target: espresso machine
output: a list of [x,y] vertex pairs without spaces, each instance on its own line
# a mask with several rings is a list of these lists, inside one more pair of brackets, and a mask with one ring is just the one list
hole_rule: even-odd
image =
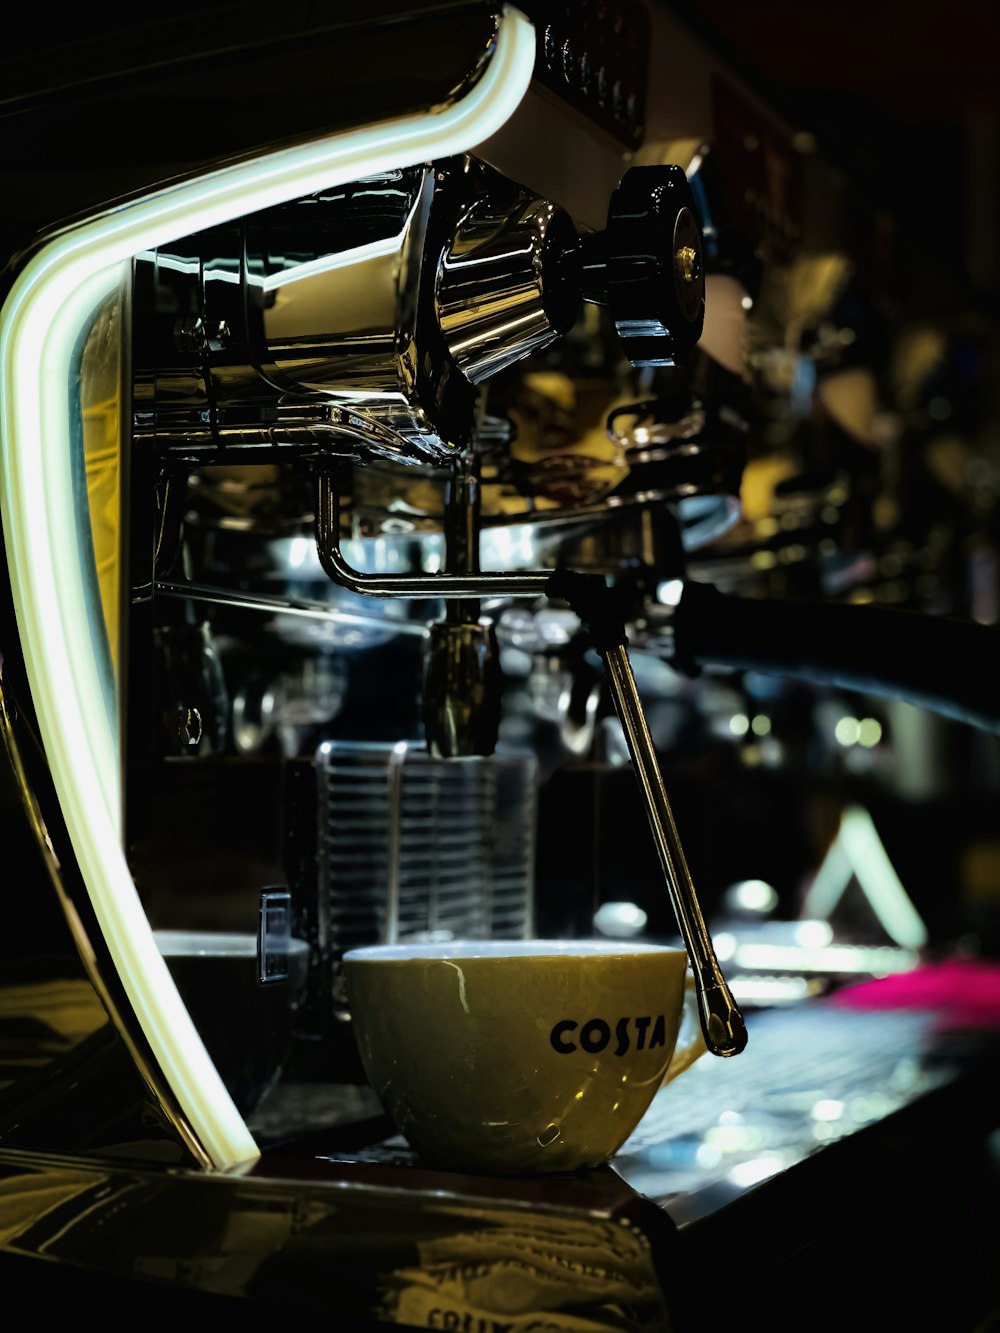
[[[966,763],[984,805],[994,793],[989,747],[999,727],[989,516],[972,481],[947,484],[954,451],[982,481],[989,405],[937,429],[972,389],[969,348],[992,349],[993,325],[863,207],[802,126],[786,123],[666,4],[377,4],[361,18],[241,6],[190,6],[132,28],[24,35],[4,116],[11,206],[4,224],[2,705],[10,924],[0,956],[0,1269],[11,1282],[150,1296],[165,1307],[334,1313],[350,1327],[706,1329],[731,1317],[741,1292],[764,1313],[819,1262],[843,1264],[863,1233],[846,1202],[801,1218],[817,1179],[868,1177],[875,1125],[891,1118],[908,1146],[949,1114],[972,1145],[993,1126],[979,1065],[919,1059],[931,1027],[922,1013],[848,1014],[832,1004],[843,984],[903,977],[966,927],[988,944],[990,915],[902,873],[878,801],[897,811],[936,757],[939,795]],[[708,1055],[605,1170],[557,1179],[480,1179],[426,1168],[392,1129],[360,1066],[338,961],[368,942],[594,937],[663,939],[688,949]],[[919,1182],[892,1160],[876,1189],[902,1245]],[[843,1082],[774,1108],[806,1051]],[[963,1308],[978,1317],[990,1284],[972,1275]],[[735,1295],[708,1299],[722,1252]],[[847,881],[860,885],[863,911],[845,912]],[[984,1245],[958,1228],[952,1248]]]

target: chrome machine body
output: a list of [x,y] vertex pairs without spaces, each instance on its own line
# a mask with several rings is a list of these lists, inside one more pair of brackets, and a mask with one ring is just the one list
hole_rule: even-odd
[[[785,717],[786,736],[753,729],[737,764],[729,735],[721,775],[778,765],[807,780],[827,772],[795,729],[795,703],[851,691],[991,733],[998,726],[988,608],[965,603],[949,566],[965,533],[897,503],[912,481],[902,449],[959,337],[918,304],[925,272],[916,256],[882,269],[856,200],[797,125],[785,124],[668,9],[654,4],[373,5],[364,18],[326,19],[307,5],[273,11],[210,5],[144,26],[52,42],[27,37],[4,100],[2,618],[6,942],[0,949],[0,1257],[123,1282],[156,1281],[174,1299],[213,1295],[328,1314],[334,1295],[355,1319],[446,1327],[433,1265],[474,1252],[486,1263],[529,1242],[550,1256],[603,1255],[587,1316],[635,1329],[668,1326],[669,1261],[680,1242],[658,1206],[613,1174],[545,1190],[425,1176],[395,1146],[358,1065],[336,964],[350,944],[433,936],[627,933],[636,917],[689,948],[710,1050],[740,1056],[748,1037],[739,1003],[756,1004],[752,968],[730,987],[710,929],[741,860],[707,856],[696,757],[732,718]],[[958,681],[932,671],[944,616],[968,667]],[[903,967],[925,941],[920,923],[886,941],[882,964]],[[552,1280],[546,1315],[579,1309],[579,1293]],[[573,840],[579,817],[594,818],[592,858]]]

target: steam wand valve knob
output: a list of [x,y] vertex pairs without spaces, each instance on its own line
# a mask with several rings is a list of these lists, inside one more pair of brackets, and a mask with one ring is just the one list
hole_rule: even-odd
[[705,308],[705,282],[702,233],[692,189],[683,169],[675,164],[631,167],[625,174],[610,201],[605,231],[583,234],[580,243],[581,288],[584,301],[606,306],[629,361],[634,367],[681,366],[688,362],[703,331]]
[[588,628],[606,667],[609,688],[621,722],[655,842],[680,933],[683,937],[695,978],[702,1032],[708,1051],[723,1058],[741,1053],[747,1045],[746,1025],[720,967],[699,904],[671,810],[627,652],[628,639],[614,599],[614,591],[600,577],[557,568],[548,579],[547,596],[567,602]]

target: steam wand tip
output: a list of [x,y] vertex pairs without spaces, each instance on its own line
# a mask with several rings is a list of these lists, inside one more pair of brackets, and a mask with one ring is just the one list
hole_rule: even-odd
[[748,1035],[744,1019],[727,986],[719,983],[711,983],[699,989],[697,996],[703,1033],[708,1051],[718,1056],[729,1057],[740,1053],[747,1047]]

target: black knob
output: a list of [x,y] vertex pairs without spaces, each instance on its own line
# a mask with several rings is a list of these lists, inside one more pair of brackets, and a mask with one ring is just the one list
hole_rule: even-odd
[[636,367],[684,365],[690,357],[703,331],[705,300],[705,287],[702,234],[690,185],[682,168],[673,164],[633,167],[624,175],[610,202],[606,230],[581,238],[583,299],[607,306],[629,362]]

